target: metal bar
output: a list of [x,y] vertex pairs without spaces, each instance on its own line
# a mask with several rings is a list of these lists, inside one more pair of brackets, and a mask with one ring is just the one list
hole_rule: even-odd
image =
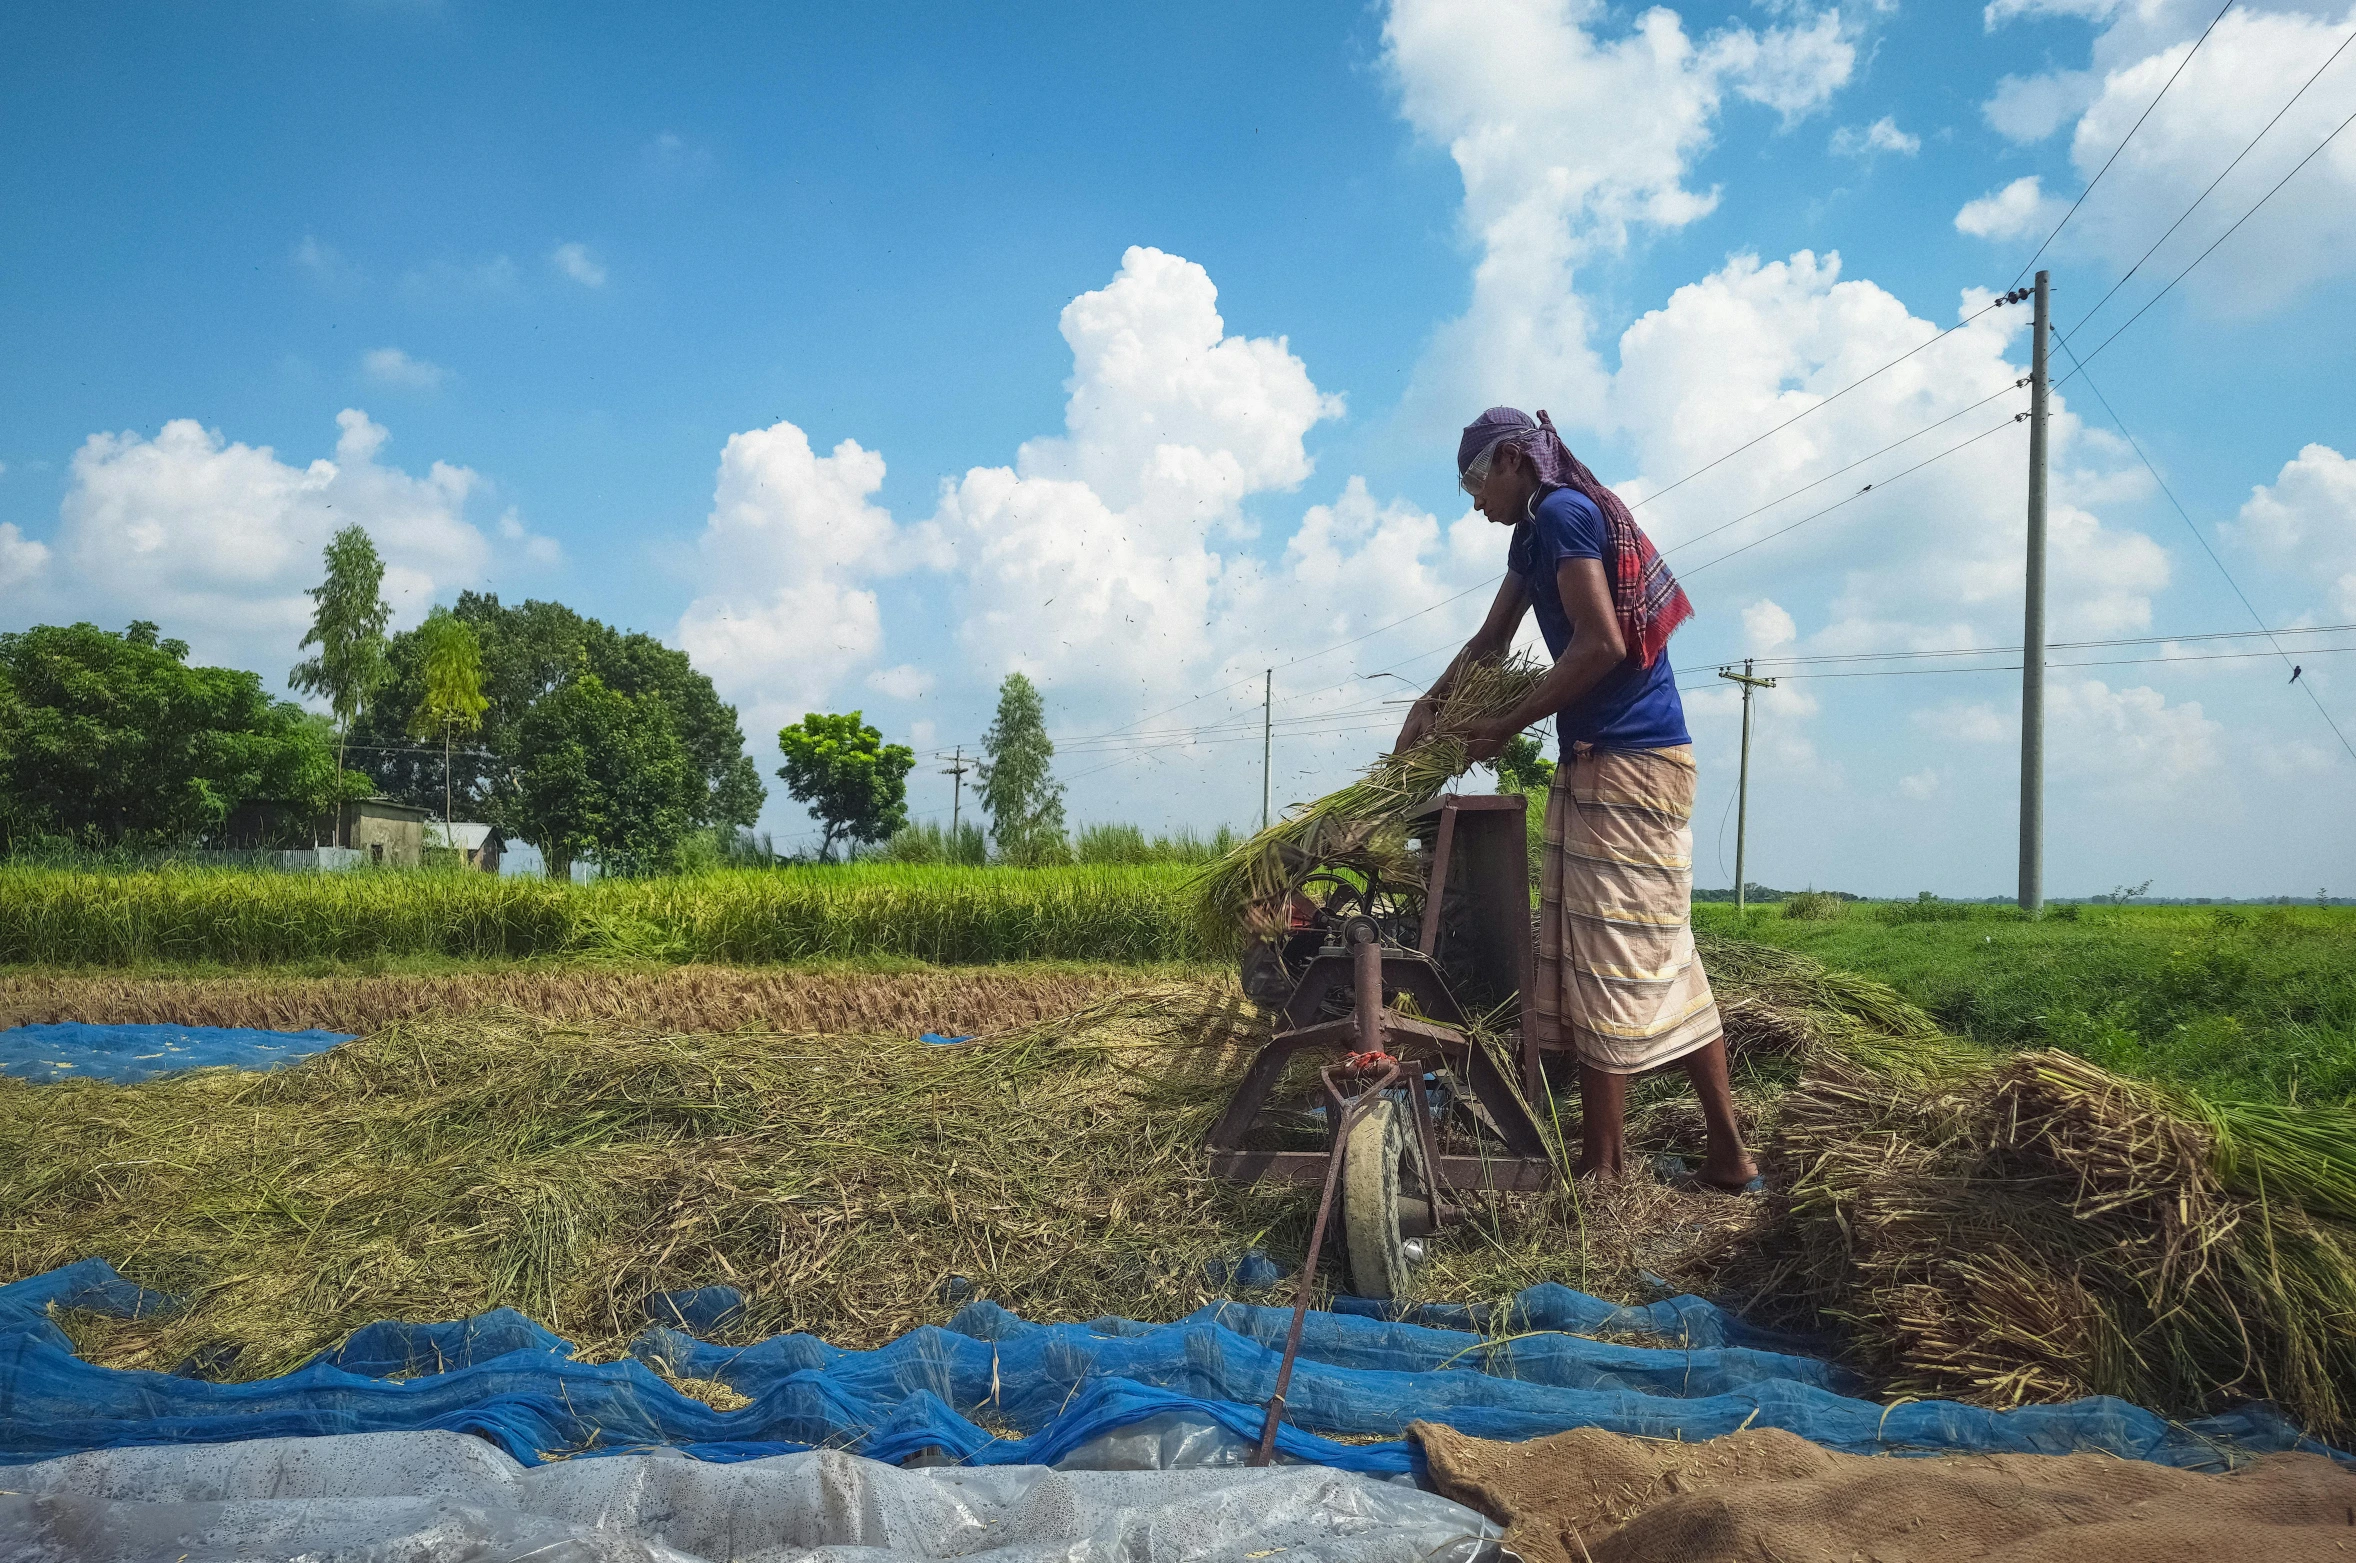
[[2042,845],[2048,417],[2049,272],[2038,271],[2035,284],[2027,518],[2027,547],[2024,610],[2019,868],[2018,905],[2033,916],[2042,910]]
[[1355,1017],[1360,1053],[1374,1054],[1384,1052],[1382,962],[1378,931],[1368,920],[1356,919],[1351,924],[1347,933],[1353,944],[1355,996]]
[[[1544,1158],[1507,1154],[1487,1156],[1444,1154],[1439,1158],[1438,1174],[1451,1190],[1491,1188],[1501,1192],[1540,1193],[1554,1186],[1555,1176],[1552,1164]],[[1208,1159],[1209,1169],[1214,1176],[1247,1182],[1266,1181],[1295,1184],[1314,1184],[1322,1178],[1327,1151],[1287,1151],[1254,1149],[1210,1152]]]
[[[1399,1066],[1394,1062],[1386,1066],[1371,1083],[1349,1100],[1348,1106],[1337,1118],[1319,1206],[1297,1288],[1294,1312],[1260,1442],[1248,1464],[1264,1468],[1272,1462],[1274,1445],[1313,1292],[1314,1280],[1350,1131],[1365,1108],[1399,1076]],[[1320,1074],[1330,1098],[1340,1097],[1329,1067]]]
[[1425,1169],[1426,1196],[1431,1208],[1431,1230],[1435,1235],[1442,1229],[1443,1187],[1437,1139],[1424,1080],[1424,1072],[1420,1066],[1408,1070],[1406,1075],[1409,1106],[1414,1116],[1417,1139]]
[[1455,836],[1457,805],[1452,796],[1441,804],[1436,823],[1433,850],[1429,866],[1423,919],[1419,933],[1418,948],[1427,957],[1433,956],[1435,952]]

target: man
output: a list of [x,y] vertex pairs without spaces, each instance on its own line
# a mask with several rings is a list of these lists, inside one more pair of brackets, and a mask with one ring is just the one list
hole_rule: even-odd
[[1691,816],[1696,770],[1665,641],[1693,610],[1622,501],[1568,451],[1547,416],[1498,406],[1465,428],[1458,455],[1460,482],[1488,521],[1513,528],[1506,573],[1484,623],[1411,712],[1398,740],[1402,749],[1424,737],[1459,667],[1507,652],[1525,613],[1534,610],[1554,666],[1517,710],[1469,734],[1472,759],[1492,760],[1523,728],[1553,715],[1562,751],[1548,804],[1536,991],[1526,996],[1524,1022],[1541,1047],[1576,1053],[1583,1110],[1582,1175],[1618,1176],[1624,1169],[1627,1078],[1679,1061],[1700,1097],[1709,1138],[1699,1182],[1729,1192],[1745,1192],[1757,1179],[1733,1112],[1722,1025],[1690,932]]

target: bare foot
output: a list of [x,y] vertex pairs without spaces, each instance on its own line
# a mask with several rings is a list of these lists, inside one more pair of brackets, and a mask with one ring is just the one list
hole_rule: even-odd
[[1738,1151],[1734,1156],[1723,1160],[1714,1153],[1706,1159],[1696,1175],[1696,1181],[1702,1185],[1725,1193],[1740,1194],[1759,1176],[1755,1161],[1746,1153]]

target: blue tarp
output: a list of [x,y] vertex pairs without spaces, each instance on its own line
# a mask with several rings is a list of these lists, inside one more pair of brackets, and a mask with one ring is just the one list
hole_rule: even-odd
[[60,1022],[0,1029],[0,1074],[41,1082],[86,1078],[130,1084],[175,1071],[216,1066],[263,1070],[294,1062],[353,1039],[346,1034],[315,1030],[296,1032],[157,1024],[104,1025]]
[[[94,1366],[75,1357],[50,1308],[150,1315],[173,1304],[119,1277],[104,1261],[88,1260],[0,1288],[0,1462],[24,1462],[95,1448],[385,1430],[451,1429],[480,1435],[520,1461],[668,1445],[705,1459],[737,1460],[825,1445],[896,1462],[931,1449],[974,1464],[1051,1464],[1102,1435],[1173,1413],[1255,1439],[1277,1369],[1290,1310],[1224,1302],[1162,1326],[1108,1318],[1084,1324],[1032,1324],[985,1300],[872,1351],[849,1351],[800,1333],[723,1347],[660,1326],[644,1332],[622,1362],[582,1364],[564,1341],[509,1309],[447,1324],[377,1323],[283,1377],[236,1385]],[[1587,1426],[1659,1438],[1702,1439],[1750,1426],[1776,1426],[1846,1452],[2105,1452],[2182,1467],[2219,1468],[2238,1458],[2292,1447],[2327,1453],[2263,1405],[2183,1425],[2109,1397],[2001,1412],[1936,1401],[1884,1406],[1855,1397],[1841,1371],[1817,1359],[1746,1343],[1741,1325],[1697,1297],[1627,1311],[1552,1285],[1525,1292],[1508,1313],[1522,1339],[1339,1313],[1310,1315],[1278,1445],[1286,1455],[1343,1469],[1390,1474],[1412,1469],[1407,1423],[1429,1419],[1481,1438],[1522,1439]],[[1599,1341],[1569,1330],[1605,1319],[1617,1331],[1640,1314],[1678,1329],[1667,1347]],[[752,1403],[724,1414],[680,1393],[651,1368],[726,1383]],[[1304,1429],[1384,1441],[1346,1444]]]

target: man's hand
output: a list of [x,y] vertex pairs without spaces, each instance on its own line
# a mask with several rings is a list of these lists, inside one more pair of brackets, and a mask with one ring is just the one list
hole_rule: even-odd
[[1430,735],[1435,719],[1435,709],[1428,696],[1415,702],[1394,746],[1394,753],[1403,752]]
[[1508,720],[1499,719],[1476,722],[1467,729],[1466,742],[1468,758],[1475,763],[1483,763],[1495,759],[1504,749],[1507,743],[1521,731],[1520,726]]

